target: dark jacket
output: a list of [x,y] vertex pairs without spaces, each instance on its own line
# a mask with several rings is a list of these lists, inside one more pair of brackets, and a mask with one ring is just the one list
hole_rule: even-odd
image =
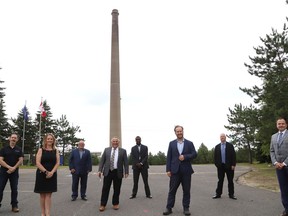
[[92,171],[92,163],[90,151],[86,149],[84,149],[84,152],[81,159],[80,160],[80,155],[78,147],[77,149],[74,149],[71,153],[69,161],[69,169],[75,169],[75,174],[84,174]]
[[194,145],[191,141],[184,139],[184,143],[182,155],[185,157],[184,161],[180,161],[179,158],[180,155],[178,151],[177,144],[177,139],[172,141],[169,144],[167,155],[166,168],[166,172],[170,172],[173,174],[177,173],[179,169],[180,163],[187,172],[187,174],[191,174],[194,172],[192,168],[192,163],[191,165],[192,160],[196,158],[197,157],[197,153],[195,149]]
[[[236,155],[234,147],[231,143],[227,142],[226,141],[225,158],[225,165],[227,168],[231,168],[231,166],[236,166]],[[216,167],[221,167],[222,165],[221,147],[221,143],[220,143],[216,145],[214,152],[214,163]]]
[[142,167],[143,169],[147,169],[149,168],[148,159],[148,147],[142,144],[141,143],[140,152],[139,154],[139,150],[138,145],[133,146],[131,149],[132,165],[132,169],[135,169],[137,163],[141,163],[143,164]]

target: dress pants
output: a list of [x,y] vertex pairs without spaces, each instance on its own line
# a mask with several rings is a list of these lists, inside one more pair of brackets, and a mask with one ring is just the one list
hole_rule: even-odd
[[168,209],[172,209],[174,206],[175,202],[175,198],[177,190],[180,184],[182,185],[183,193],[183,197],[182,202],[183,208],[189,208],[190,204],[190,195],[191,183],[192,173],[187,173],[187,170],[185,170],[181,169],[181,165],[180,165],[178,173],[174,174],[170,177],[169,187],[169,191],[168,196],[166,208]]
[[218,181],[216,192],[216,194],[221,196],[223,191],[223,184],[225,176],[225,172],[227,177],[228,183],[228,192],[229,196],[233,196],[234,194],[234,185],[233,181],[234,175],[234,170],[231,169],[231,167],[227,168],[225,164],[222,164],[221,167],[217,167]]
[[80,182],[80,190],[81,198],[85,197],[86,195],[87,183],[88,177],[88,173],[84,173],[86,174],[72,174],[72,197],[78,197],[78,192],[79,180]]
[[276,169],[276,172],[280,189],[281,193],[281,198],[282,204],[285,209],[286,212],[288,212],[288,166],[287,168],[286,166],[281,169],[282,170]]
[[12,207],[16,207],[18,204],[18,199],[17,201],[18,193],[18,184],[19,174],[18,169],[14,172],[10,174],[9,174],[5,171],[2,168],[0,171],[0,203],[2,202],[3,196],[3,192],[7,183],[8,179],[9,179],[11,191],[11,203]]
[[144,187],[146,195],[146,196],[150,196],[151,194],[148,182],[148,169],[140,169],[136,168],[134,169],[133,170],[133,184],[134,182],[132,193],[133,196],[136,196],[138,189],[138,185],[140,173],[141,173],[142,179],[143,179]]
[[106,206],[108,200],[110,189],[112,183],[113,181],[113,190],[114,190],[112,198],[112,205],[118,205],[119,203],[119,199],[121,186],[122,182],[122,178],[118,178],[117,171],[117,169],[112,170],[114,171],[109,171],[108,175],[106,176],[104,176],[103,187],[102,186],[101,204],[102,206]]

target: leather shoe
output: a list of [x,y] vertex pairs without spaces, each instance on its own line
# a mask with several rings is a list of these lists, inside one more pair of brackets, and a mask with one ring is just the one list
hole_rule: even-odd
[[15,213],[19,212],[19,208],[16,206],[14,207],[12,207],[12,212],[16,212]]
[[76,197],[72,197],[71,200],[71,201],[75,201],[77,198]]
[[120,209],[119,208],[119,204],[117,205],[113,205],[113,209],[116,210]]
[[88,197],[82,197],[81,199],[85,201],[89,200],[86,198]]
[[128,198],[131,199],[137,198],[136,197],[136,195],[132,195]]
[[217,194],[213,196],[212,199],[216,199],[221,198],[221,195],[217,195]]
[[102,212],[105,210],[105,206],[100,205],[102,206],[99,207],[99,211]]
[[152,199],[152,197],[153,196],[150,195],[146,196],[146,198]]
[[229,196],[230,199],[237,200],[237,198],[233,195]]
[[282,211],[284,212],[279,216],[288,216],[288,213],[286,211]]
[[167,215],[172,214],[172,209],[170,208],[166,208],[166,209],[163,213],[163,215]]

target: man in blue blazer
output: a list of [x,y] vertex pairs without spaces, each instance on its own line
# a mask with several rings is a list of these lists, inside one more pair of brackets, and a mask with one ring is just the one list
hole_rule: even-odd
[[287,124],[287,120],[284,118],[278,118],[276,124],[278,131],[278,132],[272,135],[271,139],[270,150],[270,154],[272,163],[276,169],[276,172],[280,189],[281,193],[281,196],[282,204],[284,208],[285,209],[281,215],[282,216],[288,216],[288,180],[287,182],[288,176],[288,139]]
[[71,172],[72,176],[72,199],[70,200],[74,201],[77,199],[78,195],[78,191],[79,179],[80,181],[80,189],[81,199],[85,201],[87,201],[86,192],[87,187],[88,173],[92,171],[92,163],[90,151],[84,148],[85,144],[83,140],[80,140],[78,144],[78,148],[73,150],[71,153],[69,161],[69,168]]
[[183,132],[183,126],[176,125],[174,129],[177,139],[170,142],[169,145],[167,155],[166,168],[167,176],[170,177],[169,190],[167,202],[166,209],[163,213],[163,215],[168,215],[172,213],[172,209],[174,206],[176,193],[179,186],[181,183],[183,190],[183,197],[182,201],[183,207],[183,213],[186,215],[191,215],[189,210],[190,204],[190,196],[191,182],[192,174],[194,173],[191,162],[197,157],[197,153],[195,149],[194,145],[190,140],[184,139]]

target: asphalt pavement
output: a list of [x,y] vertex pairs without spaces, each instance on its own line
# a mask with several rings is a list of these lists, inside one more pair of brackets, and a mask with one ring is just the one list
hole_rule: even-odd
[[[165,166],[151,166],[149,170],[149,183],[153,199],[146,198],[142,179],[140,176],[138,193],[136,199],[129,199],[132,190],[133,182],[133,177],[131,167],[129,178],[123,179],[120,200],[120,210],[112,210],[111,195],[114,189],[111,187],[109,199],[105,212],[99,212],[100,198],[103,181],[99,179],[96,173],[99,168],[95,166],[89,175],[88,182],[87,195],[88,201],[84,201],[79,198],[73,202],[71,200],[71,176],[67,167],[61,167],[58,171],[58,192],[52,194],[52,201],[51,216],[113,216],[160,216],[165,209],[168,192],[169,179],[166,175],[165,170]],[[215,165],[193,165],[195,172],[192,177],[191,202],[190,210],[192,216],[212,216],[216,215],[221,216],[279,216],[283,209],[280,198],[280,193],[251,187],[238,184],[236,181],[239,176],[249,171],[251,168],[244,166],[237,166],[235,173],[235,195],[238,199],[234,200],[228,198],[227,178],[224,182],[223,193],[221,198],[215,200],[211,198],[215,193],[217,181],[217,175]],[[41,214],[39,195],[33,192],[35,181],[35,169],[20,169],[20,173],[18,197],[20,213],[15,213],[11,212],[10,199],[10,186],[8,182],[5,188],[0,215],[40,216]],[[172,216],[178,216],[183,215],[182,200],[182,189],[180,185],[177,193],[176,202],[174,207]]]

